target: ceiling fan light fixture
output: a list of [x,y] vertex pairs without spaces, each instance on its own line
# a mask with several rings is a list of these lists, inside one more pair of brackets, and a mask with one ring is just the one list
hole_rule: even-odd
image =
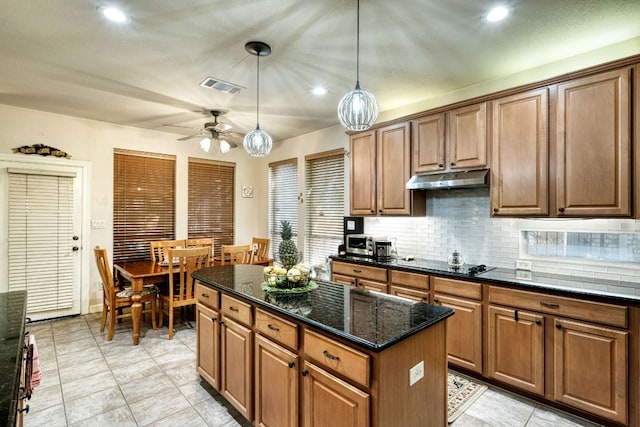
[[263,157],[269,154],[271,150],[273,142],[271,137],[259,127],[259,92],[260,86],[259,73],[260,69],[259,62],[261,56],[268,56],[271,52],[271,47],[266,43],[258,41],[250,41],[245,44],[245,49],[251,54],[257,56],[257,82],[256,123],[256,129],[246,134],[243,141],[243,146],[246,152],[253,157]]
[[359,31],[360,25],[359,0],[357,2],[357,36],[356,85],[354,90],[344,95],[339,103],[337,111],[340,122],[348,131],[361,131],[369,129],[375,122],[378,116],[379,110],[377,100],[373,94],[365,90],[361,89],[359,78]]
[[126,23],[129,21],[129,17],[120,9],[114,6],[100,5],[97,9],[104,17],[113,22],[120,23]]
[[224,140],[225,139],[220,139],[219,142],[220,151],[223,155],[224,154],[229,152],[231,147],[228,141]]
[[205,137],[200,141],[200,145],[201,149],[205,152],[209,152],[211,145],[211,139],[207,137]]

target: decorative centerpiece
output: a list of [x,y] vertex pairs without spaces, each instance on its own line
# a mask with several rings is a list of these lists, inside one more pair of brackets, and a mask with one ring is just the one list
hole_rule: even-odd
[[281,233],[282,241],[279,246],[279,251],[278,251],[280,263],[273,266],[264,267],[264,277],[265,281],[262,285],[263,291],[275,293],[288,294],[305,293],[317,288],[318,284],[313,281],[309,280],[310,268],[300,262],[301,257],[294,242],[291,240],[292,234],[291,226],[289,221],[285,220],[281,221]]

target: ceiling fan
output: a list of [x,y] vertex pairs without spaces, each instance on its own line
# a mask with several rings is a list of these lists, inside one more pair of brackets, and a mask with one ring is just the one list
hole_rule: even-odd
[[209,112],[214,118],[214,122],[206,122],[199,132],[199,133],[179,138],[178,141],[183,141],[195,138],[200,138],[200,145],[203,150],[208,152],[212,142],[217,143],[220,153],[227,153],[230,149],[239,146],[232,138],[244,138],[244,134],[231,131],[232,126],[228,124],[218,122],[218,117],[226,113],[225,111],[219,110],[209,110]]

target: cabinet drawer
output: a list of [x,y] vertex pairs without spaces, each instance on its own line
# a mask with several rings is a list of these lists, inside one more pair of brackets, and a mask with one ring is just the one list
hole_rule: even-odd
[[401,297],[415,301],[425,303],[429,303],[429,293],[424,291],[405,287],[392,285],[390,288],[389,294]]
[[390,270],[391,280],[392,285],[398,285],[421,289],[429,289],[429,276],[427,275],[407,272],[403,271],[395,270]]
[[482,284],[439,277],[432,277],[432,282],[435,292],[458,296],[478,300],[482,300]]
[[387,282],[387,268],[382,268],[348,263],[336,262],[334,261],[332,265],[332,273],[358,277],[373,280],[380,282]]
[[304,349],[306,356],[314,360],[322,366],[346,377],[365,387],[369,387],[370,381],[370,357],[361,352],[348,347],[329,338],[305,329],[304,336]]
[[493,286],[489,286],[489,302],[508,306],[517,307],[560,316],[585,320],[625,328],[628,324],[628,307],[582,300],[546,294],[504,288]]
[[259,309],[256,309],[255,317],[255,323],[256,331],[271,338],[271,339],[292,349],[297,350],[298,346],[298,328],[296,324],[288,321]]
[[252,325],[251,305],[225,294],[222,294],[221,299],[221,309],[222,313],[226,316],[234,319],[248,326]]
[[211,308],[218,309],[219,307],[219,292],[216,290],[204,285],[196,280],[196,285],[195,290],[198,302],[202,304]]
[[356,278],[352,276],[347,276],[333,273],[332,281],[345,285],[352,286],[356,287]]

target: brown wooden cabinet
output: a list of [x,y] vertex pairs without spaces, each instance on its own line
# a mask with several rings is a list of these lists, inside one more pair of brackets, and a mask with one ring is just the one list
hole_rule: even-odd
[[352,215],[368,216],[379,215],[401,216],[406,215],[424,215],[426,211],[426,200],[423,192],[415,192],[405,189],[405,184],[409,180],[411,172],[411,154],[410,125],[408,122],[388,126],[372,131],[352,135],[350,141],[350,158],[351,174],[350,197],[350,211]]
[[197,340],[197,369],[200,375],[204,378],[218,391],[220,386],[219,380],[220,366],[220,316],[219,312],[207,307],[202,304],[196,304]]
[[542,315],[522,310],[489,305],[488,310],[488,337],[487,341],[488,367],[487,371],[489,377],[541,396],[545,395],[545,386],[544,319]]
[[303,426],[308,427],[331,426],[342,427],[367,427],[371,425],[370,418],[370,395],[331,374],[312,363],[305,362],[302,370],[304,394],[303,399]]
[[600,416],[625,424],[628,418],[627,410],[628,382],[628,332],[577,321],[554,318],[554,346],[555,350],[554,365],[555,400],[562,402]]
[[491,181],[491,200],[492,216],[516,216],[520,215],[545,216],[549,214],[549,136],[548,121],[549,109],[547,88],[541,88],[492,101],[492,154]]
[[252,378],[253,346],[251,330],[223,314],[221,328],[221,370],[220,393],[246,418],[251,420],[253,412],[252,389]]
[[390,280],[389,293],[393,295],[413,300],[418,302],[429,303],[430,299],[429,288],[430,290],[429,279],[429,275],[408,272],[397,270],[390,270],[389,272]]
[[356,264],[332,261],[332,280],[338,283],[351,286],[359,287],[364,289],[387,293],[387,269],[378,267],[360,265]]
[[413,120],[413,150],[412,173],[426,173],[443,171],[485,168],[488,164],[488,139],[487,102],[462,107],[446,112],[430,115]]
[[557,85],[556,146],[557,167],[556,182],[556,211],[559,216],[631,216],[631,128],[630,119],[631,109],[631,68],[624,68],[587,77],[576,79]]
[[255,376],[254,386],[255,390],[255,425],[267,427],[298,427],[299,396],[298,381],[299,365],[299,359],[298,355],[256,333],[255,346],[255,362],[254,366]]

